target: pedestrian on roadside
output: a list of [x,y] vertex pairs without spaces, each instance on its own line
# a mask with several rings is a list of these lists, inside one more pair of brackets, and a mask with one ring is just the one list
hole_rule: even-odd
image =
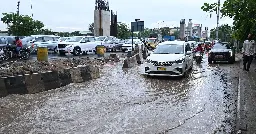
[[243,70],[248,71],[249,71],[250,67],[251,64],[255,53],[256,48],[255,45],[255,41],[253,39],[253,35],[251,34],[249,34],[247,40],[244,41],[242,50],[243,56]]

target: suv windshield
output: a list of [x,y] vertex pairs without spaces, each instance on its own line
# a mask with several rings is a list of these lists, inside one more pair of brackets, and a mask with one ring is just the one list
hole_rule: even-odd
[[166,45],[161,45],[157,46],[154,52],[152,53],[157,54],[184,54],[184,45],[169,44],[164,44]]
[[228,44],[222,44],[218,43],[214,45],[213,48],[214,49],[230,49],[230,48]]
[[[134,39],[133,42],[133,44],[140,44],[140,40],[136,39]],[[126,41],[125,44],[132,44],[132,40],[130,39]]]
[[104,41],[106,38],[107,37],[101,36],[99,37],[97,37],[95,41]]
[[65,40],[68,42],[78,42],[84,37],[72,37],[72,38]]
[[148,39],[147,42],[150,43],[154,43],[155,41],[155,39]]

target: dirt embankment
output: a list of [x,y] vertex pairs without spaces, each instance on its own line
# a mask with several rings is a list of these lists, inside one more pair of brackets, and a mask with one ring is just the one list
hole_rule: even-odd
[[0,66],[0,77],[12,76],[19,75],[29,74],[41,72],[50,71],[59,71],[65,69],[65,68],[76,67],[79,65],[98,65],[96,66],[104,65],[104,63],[111,61],[116,61],[110,57],[106,57],[106,58],[99,60],[99,59],[79,58],[62,59],[54,60],[48,62],[30,61],[17,61],[2,63]]

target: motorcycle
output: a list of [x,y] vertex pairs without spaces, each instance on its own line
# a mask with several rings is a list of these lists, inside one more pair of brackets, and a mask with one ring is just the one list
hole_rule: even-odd
[[19,58],[25,60],[29,59],[30,55],[30,49],[26,47],[22,47],[19,52],[19,55],[16,50],[16,45],[8,45],[4,48],[5,60],[7,60],[15,58]]
[[195,60],[197,64],[200,64],[202,61],[202,53],[200,52],[196,52],[195,55]]

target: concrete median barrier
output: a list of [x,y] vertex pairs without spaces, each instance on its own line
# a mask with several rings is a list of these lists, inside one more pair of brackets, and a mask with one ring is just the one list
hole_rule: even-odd
[[81,72],[81,76],[84,82],[85,81],[86,81],[98,78],[100,77],[99,70],[100,69],[95,66],[79,66]]
[[124,61],[123,66],[123,68],[130,68],[138,64],[137,57],[139,56],[136,56],[140,54],[135,54],[135,55],[131,57],[127,57]]
[[110,56],[109,56],[113,61],[118,62],[120,61],[119,56],[116,54],[110,54]]
[[45,90],[46,91],[53,89],[59,88],[60,87],[60,83],[58,73],[57,71],[46,71],[48,72],[41,73],[41,79],[42,79],[44,84]]
[[69,85],[68,84],[72,83],[71,73],[70,72],[70,68],[67,68],[63,70],[58,72],[58,76],[61,88],[63,86]]
[[25,74],[25,81],[28,93],[28,94],[32,94],[40,92],[45,91],[45,86],[40,73],[35,73],[31,74]]
[[9,94],[32,94],[58,88],[64,86],[65,86],[71,83],[79,83],[99,78],[100,76],[100,72],[99,67],[91,65],[83,65],[77,67],[71,68],[67,68],[63,70],[55,71],[50,71],[39,73],[27,74],[23,75],[13,76],[4,77],[0,78],[0,97],[4,97],[8,95]]
[[3,77],[1,78],[0,79],[0,97],[4,97],[4,96],[8,95],[7,88],[6,90],[5,81],[7,80],[4,80],[8,78],[7,77]]
[[136,59],[138,64],[142,64],[142,57],[141,53],[139,53],[136,55]]
[[6,89],[8,94],[27,94],[28,92],[27,88],[26,87],[25,81],[25,77],[21,75],[17,75],[19,76],[10,76],[6,78],[8,79],[5,79],[5,83]]
[[81,77],[81,73],[80,68],[76,67],[70,69],[71,78],[73,83],[79,83],[83,82],[83,78]]

